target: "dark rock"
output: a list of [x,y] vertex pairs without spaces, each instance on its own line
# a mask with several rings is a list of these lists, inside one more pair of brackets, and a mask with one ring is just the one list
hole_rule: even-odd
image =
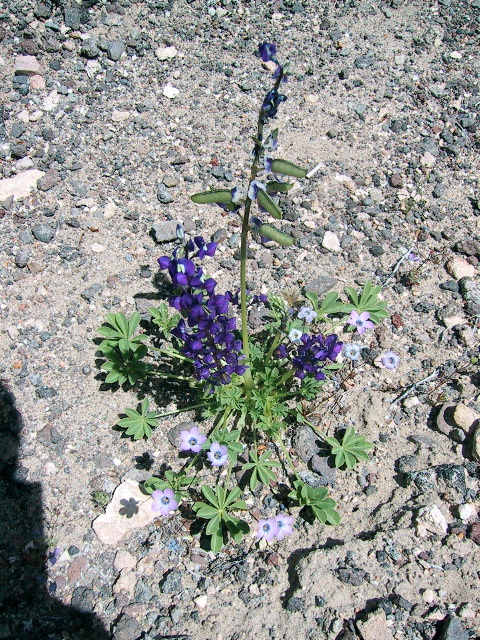
[[480,546],[480,522],[474,522],[471,527],[469,538],[476,544]]
[[36,18],[45,20],[51,17],[52,13],[52,7],[50,2],[38,2],[34,10],[34,14]]
[[323,275],[307,283],[304,288],[306,292],[316,293],[320,297],[334,287],[337,283],[337,281],[333,276]]
[[11,136],[14,138],[19,138],[27,129],[27,125],[21,122],[17,122],[13,124],[12,123],[11,132]]
[[459,287],[463,298],[467,304],[467,311],[473,315],[480,315],[480,289],[474,280],[470,278],[464,277],[459,282]]
[[330,466],[329,461],[328,463],[329,458],[325,456],[321,456],[317,454],[314,454],[311,459],[310,462],[311,469],[321,477],[325,481],[324,485],[334,485],[336,479],[337,471],[335,467]]
[[162,183],[158,185],[157,193],[157,197],[159,201],[163,204],[168,204],[172,202],[173,202],[173,198],[166,186]]
[[359,69],[366,69],[371,67],[374,63],[374,61],[373,57],[369,54],[365,54],[365,55],[360,56],[355,59],[354,62],[355,67]]
[[30,258],[30,253],[28,249],[21,249],[16,253],[15,258],[15,263],[17,267],[22,268],[26,266]]
[[[473,256],[480,255],[480,242],[473,238],[464,238],[463,240],[459,241],[455,244],[454,250],[464,255],[469,256]],[[13,125],[12,130],[13,132]]]
[[299,478],[306,484],[313,488],[323,487],[325,481],[319,476],[317,474],[307,470],[303,470],[298,474]]
[[24,143],[21,143],[17,144],[11,145],[11,152],[12,158],[19,159],[24,158],[27,154],[27,145]]
[[389,182],[392,187],[399,188],[403,187],[403,179],[400,173],[395,173],[390,176],[389,181]]
[[457,282],[458,281],[450,280],[440,284],[439,287],[440,289],[449,291],[454,292],[458,292],[459,290],[459,286]]
[[432,192],[433,196],[436,198],[441,198],[445,193],[445,188],[443,184],[439,183],[437,183],[434,188]]
[[469,635],[459,618],[454,615],[450,615],[443,621],[440,632],[438,636],[438,640],[469,640]]
[[299,425],[295,431],[294,434],[292,443],[296,453],[304,462],[308,462],[314,454],[318,454],[319,450],[318,442],[318,438],[312,429],[306,425]]
[[107,55],[110,60],[114,61],[118,61],[121,57],[125,50],[125,45],[120,41],[114,41],[108,43],[107,48]]
[[363,570],[363,569],[351,567],[347,567],[343,568],[336,569],[336,574],[339,580],[347,584],[351,584],[353,586],[360,586],[368,577],[368,573]]
[[421,313],[427,313],[435,309],[435,305],[429,302],[425,301],[421,301],[413,307],[415,311]]
[[53,169],[48,171],[45,175],[37,180],[37,188],[41,191],[48,191],[60,182],[61,180],[60,174],[55,170]]
[[407,484],[413,484],[420,493],[426,493],[432,491],[436,491],[437,487],[435,480],[435,476],[433,470],[421,470],[417,471],[413,471],[405,473],[404,478]]
[[87,288],[81,293],[81,297],[88,302],[91,302],[93,298],[101,292],[103,288],[102,285],[97,283],[92,285]]
[[458,504],[458,502],[467,502],[471,496],[466,484],[466,471],[463,465],[447,464],[436,466],[435,471],[437,478],[439,493],[448,501],[454,504]]
[[45,224],[37,224],[31,229],[32,233],[36,240],[41,242],[48,243],[52,240],[55,235],[55,229],[49,225]]
[[287,602],[285,607],[287,611],[291,612],[295,612],[303,610],[305,606],[305,602],[303,598],[295,597],[291,597]]
[[89,613],[93,612],[95,603],[95,593],[93,589],[86,587],[79,586],[74,589],[72,595],[71,602],[71,606],[83,612],[87,612]]
[[139,623],[136,619],[123,614],[122,614],[120,618],[116,623],[113,630],[112,640],[136,640],[144,633]]
[[182,572],[176,569],[173,569],[167,573],[160,583],[160,589],[162,593],[179,593],[182,588]]
[[399,595],[394,595],[392,598],[393,603],[398,607],[406,611],[410,611],[413,607],[413,604],[401,596]]
[[84,42],[80,50],[80,55],[89,59],[93,59],[97,57],[100,53],[100,49],[98,47],[96,43],[93,39],[89,39]]
[[377,257],[383,254],[385,250],[384,249],[382,246],[378,245],[373,245],[375,246],[370,247],[369,251],[371,255]]

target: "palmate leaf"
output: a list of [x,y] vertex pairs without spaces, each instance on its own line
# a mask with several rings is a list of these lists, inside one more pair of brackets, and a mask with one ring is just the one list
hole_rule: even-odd
[[149,401],[145,398],[140,405],[141,411],[139,412],[135,410],[127,408],[123,411],[129,417],[120,419],[116,424],[126,429],[126,435],[134,436],[133,437],[135,441],[144,437],[149,438],[152,434],[152,429],[158,425],[158,420],[154,411],[149,411]]
[[237,487],[233,488],[228,494],[224,487],[219,485],[214,489],[203,485],[202,492],[208,503],[202,502],[195,502],[192,508],[198,517],[208,521],[205,531],[207,535],[211,536],[210,543],[212,551],[217,552],[222,548],[225,534],[228,532],[236,542],[240,542],[243,536],[250,531],[247,523],[231,515],[231,511],[247,510],[249,506],[242,500],[238,500],[241,494],[241,490]]
[[268,485],[271,480],[275,480],[276,478],[272,468],[279,467],[281,466],[278,461],[269,459],[271,454],[270,450],[265,452],[259,457],[256,451],[252,450],[250,453],[250,458],[253,462],[242,464],[242,470],[251,470],[252,472],[250,478],[249,485],[252,492],[256,489],[259,479],[264,485]]
[[351,287],[346,287],[344,290],[351,301],[353,306],[352,310],[354,309],[360,313],[367,311],[370,315],[370,320],[377,324],[383,319],[389,316],[386,310],[387,302],[377,299],[382,289],[382,286],[373,286],[371,282],[367,280],[364,285],[363,290],[360,295]]
[[368,442],[365,437],[355,433],[354,427],[350,427],[346,430],[341,443],[335,437],[326,437],[326,441],[332,448],[332,455],[335,455],[335,466],[339,468],[345,465],[350,469],[354,468],[358,461],[365,461],[369,459],[367,451],[373,447],[372,443]]
[[122,349],[125,350],[127,344],[129,350],[135,351],[143,340],[147,338],[143,333],[133,336],[140,322],[141,318],[139,313],[135,311],[129,319],[122,313],[111,313],[107,314],[107,323],[98,328],[98,332],[104,339],[99,346],[99,350],[104,352],[105,347],[113,347],[118,346],[122,342]]
[[328,497],[328,490],[323,487],[314,488],[307,485],[299,479],[294,482],[295,491],[290,492],[289,497],[297,501],[300,506],[308,507],[316,518],[322,522],[337,525],[340,521],[340,517],[338,513],[335,509],[336,504],[334,500]]

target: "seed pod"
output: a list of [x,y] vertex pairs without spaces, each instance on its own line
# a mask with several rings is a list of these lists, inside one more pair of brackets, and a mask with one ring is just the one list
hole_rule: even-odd
[[258,231],[260,235],[265,237],[276,242],[282,246],[286,247],[290,246],[295,243],[293,238],[287,234],[283,232],[268,224],[262,224],[258,227]]
[[293,186],[293,184],[289,183],[274,181],[270,181],[266,183],[267,194],[273,193],[280,192],[288,192]]
[[280,159],[275,159],[272,163],[271,172],[276,174],[287,175],[302,179],[306,176],[307,172],[308,171],[288,161]]
[[192,201],[198,204],[218,203],[222,204],[226,204],[232,202],[232,194],[230,190],[220,189],[212,190],[207,192],[197,193],[190,196]]
[[282,219],[282,211],[278,206],[272,199],[265,191],[259,190],[257,194],[257,198],[258,204],[262,207],[276,219]]

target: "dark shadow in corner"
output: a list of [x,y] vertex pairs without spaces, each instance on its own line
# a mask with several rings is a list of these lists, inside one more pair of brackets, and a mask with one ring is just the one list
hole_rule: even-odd
[[15,407],[15,398],[0,380],[0,631],[4,640],[30,640],[61,639],[65,630],[72,640],[110,640],[110,635],[101,624],[97,616],[65,605],[48,594],[47,586],[46,555],[47,547],[43,530],[42,492],[40,483],[29,483],[22,481],[25,474],[21,466],[17,466],[22,424],[21,416]]

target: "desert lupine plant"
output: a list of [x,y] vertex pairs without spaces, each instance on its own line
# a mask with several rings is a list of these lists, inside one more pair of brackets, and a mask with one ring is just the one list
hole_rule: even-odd
[[[107,322],[98,330],[103,339],[98,347],[105,359],[101,367],[106,373],[105,382],[125,387],[148,382],[154,386],[156,378],[169,381],[193,401],[166,413],[151,409],[148,397],[143,399],[138,409],[128,409],[118,423],[133,439],[149,438],[161,418],[188,410],[197,411],[210,427],[195,425],[180,432],[178,444],[180,459],[160,477],[155,475],[143,484],[146,492],[152,495],[152,510],[164,519],[189,506],[202,524],[213,551],[219,551],[230,536],[238,544],[253,528],[252,539],[267,545],[282,540],[294,532],[295,518],[288,509],[301,516],[307,511],[323,523],[336,524],[341,519],[326,488],[309,486],[301,479],[285,441],[300,422],[309,425],[330,450],[335,466],[351,469],[360,461],[366,461],[371,444],[351,426],[344,434],[324,434],[309,412],[309,403],[317,398],[325,386],[333,383],[343,367],[352,368],[359,362],[365,345],[343,342],[339,337],[340,328],[362,336],[387,316],[385,303],[379,299],[380,287],[366,281],[361,292],[347,286],[343,297],[332,291],[321,302],[315,293],[306,292],[303,302],[293,307],[276,293],[258,294],[247,292],[247,247],[252,236],[257,242],[290,247],[295,241],[279,225],[283,215],[277,194],[287,194],[295,182],[308,180],[307,170],[277,156],[278,129],[265,130],[287,98],[279,90],[289,77],[289,65],[278,62],[276,45],[264,42],[258,48],[263,63],[274,61],[273,87],[265,94],[259,111],[248,183],[229,189],[214,189],[190,196],[196,204],[218,206],[241,221],[240,262],[240,291],[222,291],[217,281],[208,275],[208,260],[216,255],[217,244],[198,236],[189,239],[180,225],[177,229],[177,242],[171,254],[158,258],[159,269],[167,278],[170,294],[168,301],[150,309],[151,321],[143,325],[145,332],[139,334],[140,315],[107,314]],[[278,472],[293,488],[284,494],[280,514],[270,517],[265,513],[255,522],[241,494],[250,491],[254,499],[260,486],[276,485]],[[248,316],[251,309],[260,306],[266,321],[260,331],[249,332]],[[400,357],[389,351],[380,360],[385,369],[397,369]],[[248,480],[241,490],[234,478],[241,474]]]

